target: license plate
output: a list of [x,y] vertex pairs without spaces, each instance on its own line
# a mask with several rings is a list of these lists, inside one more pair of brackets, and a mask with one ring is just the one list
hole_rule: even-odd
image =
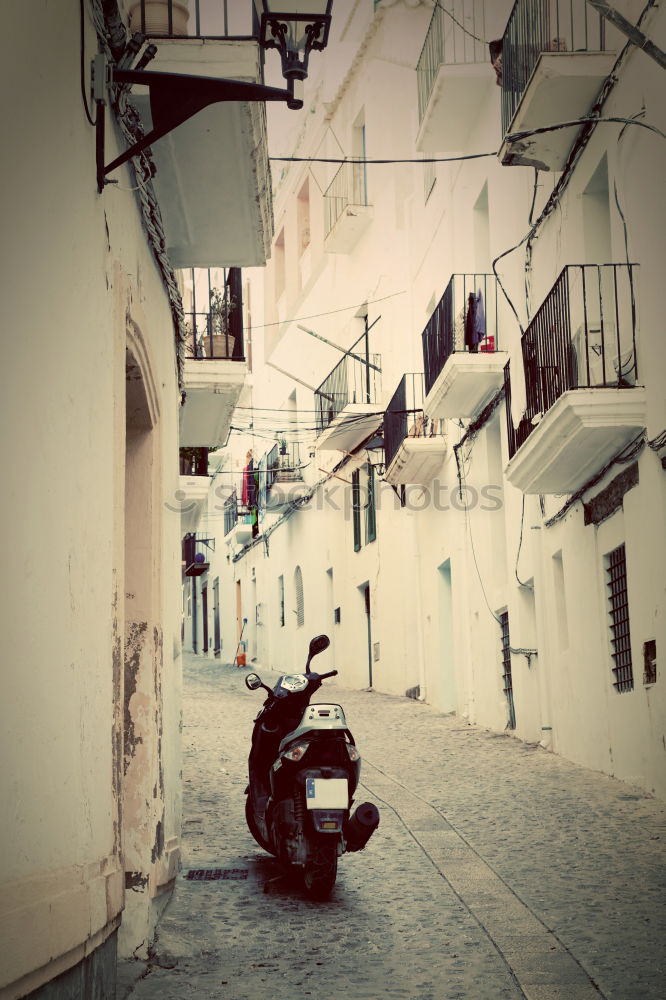
[[306,801],[308,809],[347,809],[349,804],[348,780],[344,778],[325,779],[321,778],[306,778]]

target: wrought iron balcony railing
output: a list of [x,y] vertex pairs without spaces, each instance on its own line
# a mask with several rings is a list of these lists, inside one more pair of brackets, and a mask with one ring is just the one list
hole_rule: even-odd
[[423,373],[407,373],[403,377],[388,405],[384,417],[384,441],[385,465],[387,470],[396,455],[403,441],[408,438],[424,438],[437,436],[440,420],[432,420],[424,413],[425,385]]
[[601,52],[609,49],[605,18],[585,0],[516,0],[507,24],[502,41],[501,64],[502,96],[502,134],[507,134],[519,103],[541,53],[548,52]]
[[224,535],[226,536],[233,530],[237,523],[251,523],[252,516],[248,507],[244,504],[239,503],[236,491],[234,490],[224,503],[223,510],[223,515]]
[[508,366],[505,370],[505,387],[509,392],[506,406],[510,457],[514,455],[545,414],[565,391],[583,388],[631,388],[637,384],[638,374],[636,343],[637,321],[634,288],[634,264],[607,264],[603,265],[570,265],[564,268],[553,287],[522,336],[522,352],[526,394],[526,408],[520,426],[514,430],[510,409],[510,374]]
[[150,37],[158,36],[172,38],[207,38],[211,39],[238,38],[259,38],[260,21],[256,3],[251,0],[158,0],[136,0],[130,7],[130,25],[133,32],[139,31]]
[[486,38],[485,17],[485,0],[445,0],[445,10],[440,6],[435,6],[423,47],[417,65],[417,78],[419,123],[423,120],[440,65],[472,63],[483,63],[488,61],[487,46],[482,40]]
[[341,165],[330,184],[324,193],[325,219],[325,237],[329,235],[337,221],[349,205],[368,206],[367,181],[367,173],[366,164],[353,161],[348,161]]
[[344,356],[315,392],[315,404],[317,433],[321,434],[345,408],[348,404],[373,404],[377,402],[380,390],[379,370],[381,357],[377,354],[367,354],[365,359],[354,358],[349,355]]
[[201,448],[181,448],[179,457],[180,471],[180,475],[189,476],[208,476],[208,454],[209,450],[206,446]]
[[187,332],[186,357],[198,359],[227,359],[237,361],[244,361],[242,290],[241,268],[229,268],[222,292],[212,291],[207,311],[196,311],[196,303],[193,299],[195,310],[185,314]]
[[298,442],[286,442],[282,444],[276,443],[267,455],[266,488],[268,492],[276,481],[287,482],[302,479],[300,461],[300,448]]
[[209,569],[210,551],[214,551],[215,545],[214,539],[196,535],[193,533],[189,533],[184,536],[182,544],[182,557],[185,568],[185,575],[192,576],[200,575]]
[[498,321],[497,280],[493,274],[453,274],[422,334],[426,395],[430,391],[451,354],[461,351],[491,353],[498,350]]

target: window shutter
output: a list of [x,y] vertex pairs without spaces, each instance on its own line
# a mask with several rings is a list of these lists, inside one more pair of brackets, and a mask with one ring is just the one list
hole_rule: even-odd
[[367,468],[367,499],[365,528],[366,540],[366,544],[376,539],[376,510],[374,468],[369,462]]
[[361,546],[361,526],[360,503],[359,471],[352,472],[352,508],[353,532],[354,552],[360,551]]
[[294,578],[297,627],[302,627],[304,624],[304,598],[302,572],[300,566],[297,566],[294,574]]
[[281,574],[278,578],[278,598],[279,620],[279,624],[281,627],[285,625],[285,611],[284,588],[284,578]]

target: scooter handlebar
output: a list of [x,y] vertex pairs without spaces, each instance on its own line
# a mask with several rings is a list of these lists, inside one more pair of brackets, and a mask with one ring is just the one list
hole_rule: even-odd
[[338,672],[337,670],[332,670],[332,671],[322,674],[319,675],[319,680],[323,680],[333,676],[337,676]]

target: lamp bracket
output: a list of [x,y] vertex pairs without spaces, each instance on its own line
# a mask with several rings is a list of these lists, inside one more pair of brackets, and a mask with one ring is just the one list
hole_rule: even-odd
[[[97,130],[96,155],[98,192],[102,191],[108,181],[105,176],[211,104],[233,101],[285,101],[291,109],[300,109],[304,103],[294,96],[293,80],[285,90],[256,83],[231,79],[153,71],[120,69],[106,63],[104,56],[96,56],[93,62],[92,80],[93,94],[97,107],[96,126]],[[127,85],[138,84],[149,88],[151,111],[154,127],[138,141],[105,166],[104,145],[106,90],[110,85]]]

